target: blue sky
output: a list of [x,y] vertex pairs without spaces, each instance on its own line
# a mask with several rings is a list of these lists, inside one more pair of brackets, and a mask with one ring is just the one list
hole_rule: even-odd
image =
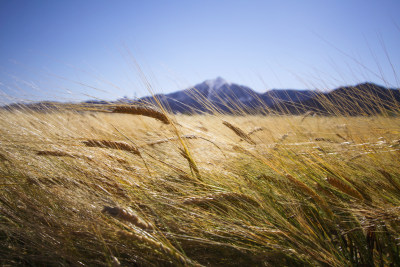
[[275,88],[305,88],[332,89],[338,86],[368,81],[399,88],[399,84],[400,48],[400,1],[379,0],[353,0],[255,1],[196,0],[168,1],[157,0],[105,1],[98,0],[72,1],[40,1],[0,0],[0,98],[2,103],[19,100],[42,100],[77,101],[93,98],[112,100],[125,96],[131,97],[149,95],[143,75],[155,92],[166,93],[184,89],[202,81],[220,76],[231,82],[247,85],[260,92]]

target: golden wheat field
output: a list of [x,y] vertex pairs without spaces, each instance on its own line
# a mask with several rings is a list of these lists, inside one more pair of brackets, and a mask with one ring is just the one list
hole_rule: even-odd
[[137,266],[397,266],[400,262],[400,118],[380,116],[359,117],[287,116],[166,115],[167,119],[130,114],[87,112],[69,110],[49,112],[16,111],[0,113],[0,221],[0,265],[57,266],[74,265]]

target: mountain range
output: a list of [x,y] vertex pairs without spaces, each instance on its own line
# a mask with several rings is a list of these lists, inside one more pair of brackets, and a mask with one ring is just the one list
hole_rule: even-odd
[[[116,101],[106,101],[90,100],[82,103],[86,105],[101,104],[105,106],[119,104],[161,104],[168,110],[175,113],[182,113],[186,114],[210,112],[215,111],[230,114],[241,114],[245,113],[256,114],[301,114],[309,112],[325,115],[333,114],[352,115],[370,115],[380,113],[400,113],[400,90],[381,86],[373,83],[363,83],[352,86],[340,87],[328,92],[323,92],[315,90],[275,89],[263,93],[259,93],[246,86],[228,82],[219,76],[215,79],[207,80],[192,87],[172,93],[143,97],[135,100],[127,98],[120,99]],[[10,109],[52,110],[58,108],[62,103],[44,101],[31,104],[12,104],[1,108]]]
[[328,92],[322,92],[314,90],[275,89],[262,93],[258,93],[246,86],[227,82],[223,78],[219,77],[212,80],[207,80],[191,88],[168,94],[160,94],[139,99],[139,102],[148,102],[156,104],[155,98],[165,107],[175,113],[190,113],[209,112],[214,110],[226,113],[282,113],[299,114],[311,111],[316,113],[324,114],[367,115],[390,111],[399,111],[400,95],[399,89],[388,88],[371,83],[363,83],[352,86],[341,87]]

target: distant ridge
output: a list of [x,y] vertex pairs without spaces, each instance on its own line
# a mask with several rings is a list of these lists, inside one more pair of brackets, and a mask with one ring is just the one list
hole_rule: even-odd
[[[310,90],[272,90],[262,94],[258,93],[246,86],[228,82],[220,77],[213,80],[207,80],[190,88],[169,94],[159,94],[155,96],[161,103],[175,113],[187,113],[212,111],[214,110],[227,113],[239,113],[244,112],[251,113],[274,105],[283,101],[302,101],[308,99],[314,95],[316,91]],[[143,97],[139,101],[154,103],[153,97]]]
[[[207,80],[190,88],[167,94],[159,94],[141,98],[136,100],[125,98],[114,101],[91,100],[81,103],[87,105],[99,105],[103,106],[121,104],[144,103],[161,104],[168,110],[174,113],[182,113],[187,114],[211,112],[215,111],[230,114],[267,114],[271,113],[278,114],[300,114],[312,111],[317,114],[328,115],[368,115],[388,112],[397,114],[400,110],[400,89],[387,88],[373,83],[361,83],[354,86],[341,87],[325,93],[313,90],[279,89],[275,89],[262,93],[258,93],[246,86],[228,82],[219,76],[215,79]],[[75,104],[66,104],[55,102],[44,101],[30,104],[13,104],[1,107],[8,110],[23,109],[44,111],[56,109],[65,105],[73,106]]]
[[388,88],[371,83],[362,83],[352,86],[340,87],[328,93],[316,93],[313,97],[300,101],[285,101],[270,107],[274,110],[279,110],[285,113],[294,114],[300,114],[308,111],[312,111],[319,114],[328,115],[336,114],[337,115],[349,115],[353,116],[362,115],[371,115],[375,114],[399,112],[400,110],[400,90],[398,89]]
[[[175,113],[190,113],[209,112],[215,110],[227,113],[268,113],[301,114],[310,111],[320,114],[361,115],[367,115],[381,113],[390,110],[395,110],[399,111],[400,95],[399,89],[388,88],[372,83],[362,83],[352,86],[340,87],[329,92],[325,93],[313,90],[279,89],[275,89],[262,93],[258,93],[246,86],[227,82],[221,76],[213,80],[207,80],[191,88],[168,94],[162,94],[156,95],[156,98],[166,107]],[[139,101],[155,103],[153,97],[143,97]]]

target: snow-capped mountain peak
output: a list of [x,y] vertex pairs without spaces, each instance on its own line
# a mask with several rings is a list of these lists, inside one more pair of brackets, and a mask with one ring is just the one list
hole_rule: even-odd
[[210,89],[217,90],[221,88],[222,86],[227,85],[229,86],[230,85],[226,80],[221,77],[217,77],[216,79],[206,80],[205,83],[207,84]]

